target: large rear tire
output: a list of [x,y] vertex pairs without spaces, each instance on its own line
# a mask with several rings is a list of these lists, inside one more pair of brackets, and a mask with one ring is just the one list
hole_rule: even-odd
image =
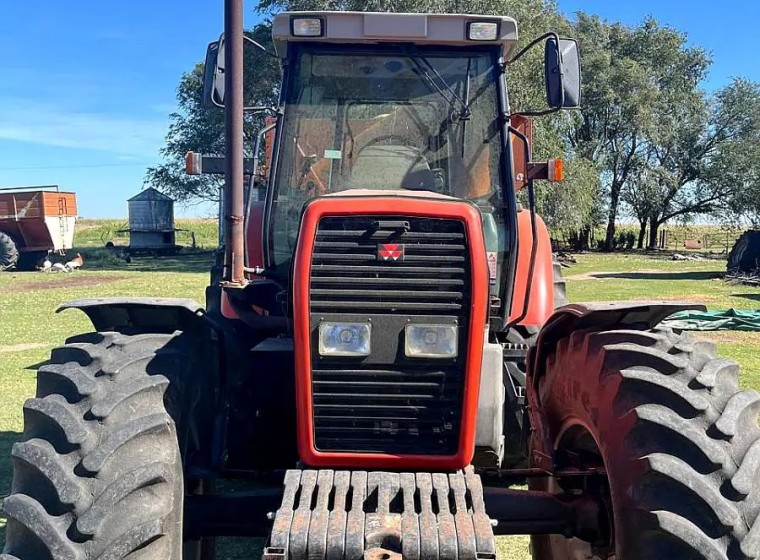
[[738,364],[716,356],[714,344],[695,341],[691,336],[660,328],[650,331],[577,332],[560,341],[549,359],[539,389],[540,402],[560,461],[605,468],[607,475],[605,484],[582,487],[570,480],[531,482],[531,487],[538,490],[595,492],[608,507],[612,529],[608,542],[594,545],[561,536],[532,537],[533,557],[538,560],[574,560],[581,558],[604,560],[743,560],[760,557],[760,467],[759,393],[738,390]]
[[170,381],[161,373],[178,360],[174,350],[164,350],[172,335],[146,334],[130,336],[114,333],[83,335],[52,351],[50,363],[39,369],[36,396],[24,404],[24,438],[12,448],[14,473],[11,494],[4,501],[3,508],[8,521],[3,560],[117,560],[180,559],[182,543],[183,473],[176,427],[164,404],[164,394]]
[[9,235],[1,231],[0,232],[0,271],[8,270],[16,266],[19,259],[19,254],[17,245],[13,238]]

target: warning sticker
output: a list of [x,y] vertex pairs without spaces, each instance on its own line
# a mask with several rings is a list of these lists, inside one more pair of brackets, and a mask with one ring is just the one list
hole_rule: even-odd
[[497,252],[487,252],[487,259],[489,271],[490,281],[491,285],[496,283],[497,271],[498,256]]

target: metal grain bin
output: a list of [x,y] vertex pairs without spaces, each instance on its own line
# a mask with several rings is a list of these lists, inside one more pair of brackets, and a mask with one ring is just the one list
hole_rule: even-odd
[[130,237],[130,249],[169,249],[175,247],[174,206],[174,200],[153,188],[148,188],[128,200],[129,225]]

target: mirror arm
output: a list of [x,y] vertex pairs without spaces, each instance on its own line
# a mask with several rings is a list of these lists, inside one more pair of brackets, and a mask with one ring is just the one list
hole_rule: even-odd
[[514,116],[533,117],[543,116],[555,113],[560,111],[561,109],[559,106],[554,108],[537,111],[515,111],[509,114],[510,119]]
[[250,43],[269,56],[273,58],[278,58],[277,54],[273,53],[269,51],[263,46],[262,45],[246,35],[244,35],[244,40]]
[[251,114],[264,113],[268,112],[273,114],[277,114],[279,110],[275,107],[269,106],[255,106],[253,107],[244,107],[244,111]]
[[554,38],[559,47],[559,35],[555,32],[549,32],[540,36],[532,41],[506,63],[506,67],[517,61],[525,54],[535,46],[542,41],[548,38]]

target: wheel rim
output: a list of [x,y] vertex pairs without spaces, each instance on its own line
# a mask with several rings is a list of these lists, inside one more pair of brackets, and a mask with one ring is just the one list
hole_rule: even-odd
[[[569,478],[561,481],[553,477],[547,479],[547,491],[557,495],[580,491],[595,496],[603,505],[600,527],[606,534],[603,545],[593,544],[579,538],[567,538],[561,535],[551,535],[547,537],[554,555],[557,559],[578,560],[616,560],[614,537],[614,517],[608,479],[606,475],[600,475],[589,480],[582,477]],[[587,429],[577,424],[565,430],[557,449],[557,456],[565,459],[565,466],[606,469],[603,457],[595,440]]]

